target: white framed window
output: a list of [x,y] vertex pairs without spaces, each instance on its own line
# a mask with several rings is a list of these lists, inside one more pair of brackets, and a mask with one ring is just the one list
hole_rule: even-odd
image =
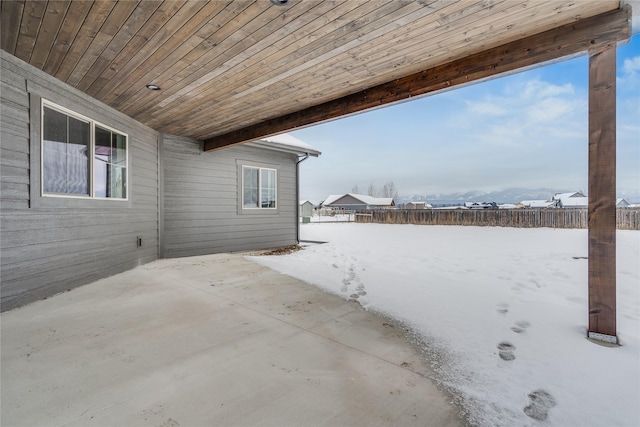
[[128,135],[43,99],[41,113],[41,130],[42,140],[41,153],[42,171],[41,180],[42,196],[91,198],[115,200],[128,200]]
[[275,169],[248,166],[242,165],[242,209],[277,209],[277,170]]

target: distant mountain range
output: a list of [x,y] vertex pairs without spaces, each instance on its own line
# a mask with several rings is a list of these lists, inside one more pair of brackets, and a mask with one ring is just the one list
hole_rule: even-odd
[[[517,203],[523,200],[549,200],[557,193],[564,193],[574,191],[581,191],[586,194],[586,190],[556,189],[542,188],[538,189],[516,188],[511,188],[503,190],[490,192],[474,191],[445,194],[436,194],[416,195],[409,197],[400,197],[396,200],[396,204],[403,204],[411,201],[416,202],[424,201],[434,205],[459,205],[465,202],[495,202],[499,204],[510,203]],[[617,198],[624,198],[630,203],[636,203],[640,202],[640,190],[619,192]]]

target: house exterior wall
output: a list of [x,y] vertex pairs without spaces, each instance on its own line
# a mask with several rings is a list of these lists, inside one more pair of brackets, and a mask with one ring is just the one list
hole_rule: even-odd
[[[158,255],[158,133],[57,80],[1,50],[0,171],[0,260],[1,306],[3,311],[134,267],[156,259]],[[40,102],[41,98],[88,117],[128,135],[129,166],[128,201],[40,197]],[[142,247],[137,247],[137,237],[142,237]]]
[[[296,184],[296,155],[250,146],[235,146],[211,152],[202,151],[201,142],[177,136],[163,135],[162,140],[163,186],[164,190],[163,215],[164,232],[160,251],[165,258],[257,249],[296,244],[297,205]],[[241,204],[241,173],[242,165],[277,169],[277,208],[273,210],[243,210]]]
[[328,206],[336,210],[365,210],[370,208],[368,205],[364,204],[349,204],[335,203]]

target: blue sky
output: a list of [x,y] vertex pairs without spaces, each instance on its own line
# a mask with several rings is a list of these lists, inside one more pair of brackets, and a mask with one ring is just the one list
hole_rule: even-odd
[[[393,181],[401,196],[472,191],[492,191],[516,187],[588,191],[588,56],[581,57],[380,109],[291,132],[296,137],[322,151],[322,156],[305,161],[301,166],[301,198],[318,203],[328,195],[350,192],[356,184],[364,195],[370,183],[380,190],[387,181]],[[627,45],[617,49],[617,192],[640,192],[640,36],[636,34]]]

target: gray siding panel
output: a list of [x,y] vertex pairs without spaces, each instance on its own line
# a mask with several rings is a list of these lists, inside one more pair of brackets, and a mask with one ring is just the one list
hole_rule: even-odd
[[[2,51],[0,77],[0,135],[1,139],[0,162],[0,263],[1,303],[3,311],[67,290],[157,259],[158,251],[158,133],[126,116],[106,106]],[[33,188],[39,188],[39,182],[33,183],[30,167],[40,160],[30,158],[30,93],[42,97],[128,134],[130,153],[129,193],[131,202],[127,204],[96,200],[78,200],[61,199],[59,206],[41,205],[32,200]],[[142,236],[144,246],[136,248],[137,236]]]
[[[247,146],[236,146],[212,152],[203,152],[198,141],[164,134],[163,138],[164,232],[162,237],[165,257],[177,257],[259,249],[294,244],[296,240],[296,225],[295,164],[297,160],[295,155]],[[278,178],[277,199],[278,207],[277,211],[244,214],[239,207],[240,176],[237,169],[241,164],[256,165],[277,169]]]

